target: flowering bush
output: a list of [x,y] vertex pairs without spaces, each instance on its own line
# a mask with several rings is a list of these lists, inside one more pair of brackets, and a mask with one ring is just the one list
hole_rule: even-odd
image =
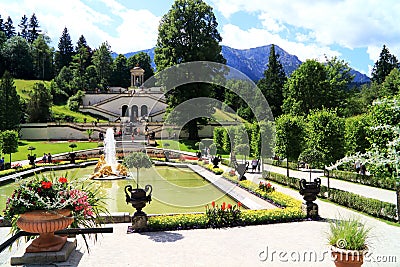
[[31,179],[22,181],[7,200],[4,212],[4,217],[12,223],[13,227],[13,232],[17,231],[16,222],[20,214],[35,210],[46,210],[69,209],[74,217],[74,221],[71,226],[74,227],[92,227],[98,225],[97,215],[101,212],[108,212],[104,207],[103,198],[99,196],[99,192],[91,186],[93,184],[86,184],[82,181],[74,180],[70,181],[64,177],[55,178],[54,177],[37,176]]
[[268,181],[268,183],[260,181],[259,185],[259,189],[267,193],[269,193],[275,191],[275,188],[273,187],[272,186]]
[[206,207],[206,215],[208,220],[207,225],[213,228],[218,228],[225,227],[236,226],[241,224],[241,213],[240,209],[242,203],[238,202],[236,207],[236,205],[226,204],[224,201],[220,207],[213,201],[210,208],[207,204]]

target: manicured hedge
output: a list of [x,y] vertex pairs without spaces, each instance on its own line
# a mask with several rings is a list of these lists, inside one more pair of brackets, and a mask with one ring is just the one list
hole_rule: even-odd
[[[330,188],[328,195],[328,187],[321,185],[321,190],[318,196],[321,198],[325,198],[331,201],[340,205],[360,211],[370,215],[374,217],[381,218],[392,221],[397,221],[397,209],[395,204],[381,201],[376,199],[368,198],[360,195],[338,189]],[[284,175],[271,172],[264,172],[262,177],[290,187],[299,190],[299,179],[292,177],[288,177]]]
[[[373,175],[363,175],[353,172],[336,170],[333,170],[329,171],[329,176],[338,179],[353,182],[385,189],[394,190],[395,190],[395,181],[396,180],[391,177],[377,177]],[[325,176],[327,176],[327,173],[325,173]]]
[[[266,159],[265,162],[265,163],[270,164],[274,166],[282,167],[286,168],[286,161],[274,160],[270,159]],[[289,160],[288,168],[294,170],[298,170],[298,166],[297,162],[290,162]]]

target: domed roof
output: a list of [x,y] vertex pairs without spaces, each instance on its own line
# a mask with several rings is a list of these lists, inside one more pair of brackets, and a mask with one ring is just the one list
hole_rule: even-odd
[[132,73],[139,74],[143,74],[145,71],[141,68],[138,66],[136,66],[129,71]]

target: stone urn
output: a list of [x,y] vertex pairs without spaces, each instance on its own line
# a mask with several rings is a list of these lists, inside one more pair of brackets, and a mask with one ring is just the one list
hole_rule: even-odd
[[21,230],[32,233],[39,233],[39,237],[33,240],[31,244],[26,248],[26,252],[49,252],[60,251],[63,247],[67,240],[67,236],[63,236],[55,235],[54,232],[60,230],[67,228],[75,219],[71,216],[71,210],[66,209],[52,211],[38,210],[28,212],[21,214],[17,221],[17,225]]
[[305,178],[300,180],[300,188],[299,192],[302,196],[303,194],[303,198],[306,202],[303,205],[303,210],[305,210],[308,218],[317,218],[318,216],[318,205],[312,201],[315,201],[319,192],[320,192],[321,180],[320,178],[316,178],[313,182],[306,182]]
[[[130,185],[125,186],[125,187],[125,192],[126,202],[131,204],[136,210],[136,211],[132,217],[132,226],[129,226],[128,229],[129,232],[141,231],[147,227],[147,217],[146,213],[141,210],[147,205],[145,204],[151,202],[152,185],[145,185],[145,189],[139,188],[134,188]],[[147,191],[149,193],[146,195]]]
[[[151,185],[147,185],[146,184],[145,189],[139,188],[134,188],[130,185],[126,185],[128,186],[125,186],[125,192],[126,202],[131,204],[136,210],[136,211],[133,216],[146,216],[146,215],[142,210],[146,205],[146,203],[150,203],[151,201],[152,186]],[[148,195],[145,194],[149,191]]]

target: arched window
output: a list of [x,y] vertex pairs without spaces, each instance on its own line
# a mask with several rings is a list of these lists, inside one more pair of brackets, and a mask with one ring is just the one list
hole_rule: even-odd
[[148,114],[148,109],[146,105],[142,105],[141,108],[141,116],[147,116]]
[[122,117],[129,116],[128,111],[128,106],[127,105],[123,105],[122,108],[122,114],[121,115]]
[[135,122],[137,120],[138,114],[138,107],[135,105],[131,107],[131,112],[130,121]]

